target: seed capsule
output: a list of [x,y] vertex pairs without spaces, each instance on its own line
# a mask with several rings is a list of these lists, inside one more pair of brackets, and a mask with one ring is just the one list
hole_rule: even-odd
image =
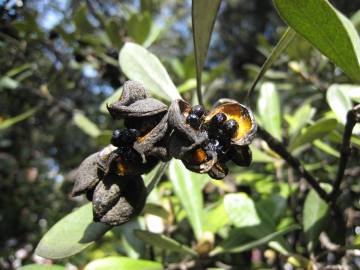
[[194,114],[198,116],[199,118],[203,116],[205,112],[205,110],[203,106],[199,105],[196,105],[192,107],[190,114]]
[[214,127],[219,127],[225,122],[227,118],[225,114],[221,112],[220,112],[216,114],[212,117],[211,122],[211,126]]
[[187,123],[192,127],[196,129],[198,129],[201,123],[199,116],[195,115],[197,114],[191,113],[190,113],[186,119]]
[[231,120],[226,121],[223,126],[223,131],[224,129],[225,134],[231,138],[233,138],[235,136],[239,126],[237,122],[233,119],[229,119]]

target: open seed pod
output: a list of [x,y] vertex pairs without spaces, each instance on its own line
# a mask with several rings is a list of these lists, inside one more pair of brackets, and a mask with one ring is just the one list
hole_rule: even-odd
[[122,95],[119,100],[112,104],[107,106],[109,112],[114,119],[123,119],[135,117],[141,117],[155,115],[159,113],[167,111],[167,106],[159,100],[149,97],[149,96],[145,88],[141,84],[134,81],[128,81],[124,83]]
[[80,165],[76,173],[76,178],[74,186],[72,192],[72,196],[77,196],[90,190],[94,189],[94,188],[100,180],[100,173],[98,168],[98,164],[100,160],[100,156],[98,151],[85,159]]
[[214,107],[206,116],[204,122],[205,124],[210,122],[213,117],[218,113],[222,113],[226,115],[228,121],[229,120],[234,119],[238,125],[237,131],[234,136],[231,140],[232,144],[241,145],[249,145],[255,136],[257,128],[254,115],[250,109],[234,100],[230,99],[221,99],[216,103]]
[[207,139],[206,133],[199,129],[195,129],[188,124],[186,120],[191,110],[191,105],[181,99],[177,99],[172,102],[169,109],[169,123],[170,127],[174,129],[174,132],[178,132],[187,138],[190,144],[200,145],[203,141]]
[[239,166],[246,167],[250,166],[252,159],[252,153],[248,145],[245,146],[233,145],[230,150],[229,153],[229,157],[233,162]]
[[145,204],[147,195],[146,194],[146,188],[142,179],[141,176],[124,177],[120,177],[116,175],[110,175],[97,185],[93,195],[93,206],[94,220],[99,221],[114,226],[120,225],[128,221],[133,217],[139,214],[142,210]]
[[182,159],[182,161],[186,168],[187,168],[192,171],[200,173],[204,173],[209,172],[212,168],[217,162],[217,156],[216,152],[210,151],[206,151],[201,147],[197,147],[199,148],[195,148],[187,153]]
[[137,138],[136,142],[134,144],[133,148],[141,155],[144,162],[146,162],[146,156],[153,156],[158,158],[163,161],[168,161],[170,158],[166,147],[165,146],[166,137],[169,134],[168,129],[168,113],[163,116],[163,117],[159,123],[153,128],[144,135]]

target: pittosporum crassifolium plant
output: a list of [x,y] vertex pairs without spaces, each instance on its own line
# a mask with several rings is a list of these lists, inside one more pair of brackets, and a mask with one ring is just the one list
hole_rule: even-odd
[[172,158],[180,159],[189,170],[199,173],[206,173],[214,179],[222,179],[229,173],[225,163],[231,161],[240,166],[249,166],[251,162],[251,152],[248,146],[254,137],[257,129],[254,117],[250,109],[234,100],[226,99],[219,100],[211,111],[206,111],[202,105],[191,106],[183,100],[177,99],[172,102],[169,108],[159,100],[150,97],[147,91],[140,83],[133,81],[127,81],[124,85],[123,92],[119,100],[107,107],[110,114],[115,121],[123,119],[125,128],[121,130],[117,129],[113,131],[110,145],[99,152],[92,154],[83,161],[78,169],[72,195],[76,196],[85,193],[87,197],[93,204],[94,221],[99,221],[114,226],[123,224],[140,213],[146,203],[147,191],[141,175],[150,171],[156,166],[159,161],[168,161]]

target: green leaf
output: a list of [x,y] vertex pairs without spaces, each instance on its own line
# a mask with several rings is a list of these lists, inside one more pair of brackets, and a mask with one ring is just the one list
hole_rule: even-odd
[[340,123],[344,124],[345,126],[347,117],[347,113],[352,107],[352,103],[349,97],[342,90],[340,85],[334,84],[332,85],[331,85],[327,91],[326,95],[327,101],[330,107],[337,117]]
[[215,207],[209,208],[204,210],[202,220],[207,221],[203,223],[203,231],[208,231],[214,233],[215,233],[223,227],[228,223],[228,217],[226,212],[225,209],[223,200],[221,200]]
[[185,168],[181,161],[177,160],[171,160],[169,168],[169,176],[171,181],[173,185],[174,190],[180,201],[186,213],[194,232],[197,239],[200,239],[202,234],[202,221],[201,217],[203,209],[203,199],[202,192],[203,184],[208,181],[207,176],[191,172]]
[[292,136],[296,136],[301,129],[309,122],[310,122],[315,114],[316,109],[312,108],[309,104],[304,104],[297,109],[292,117],[288,118],[288,121],[290,125],[289,130],[290,135]]
[[93,27],[89,21],[87,17],[87,12],[88,12],[86,4],[81,4],[77,11],[75,13],[73,19],[74,23],[76,27],[76,32],[80,34],[92,33],[93,31]]
[[18,270],[64,270],[67,269],[63,266],[55,265],[47,265],[33,264],[29,264],[31,265],[26,265],[19,268]]
[[6,89],[6,88],[10,89],[14,89],[18,87],[19,86],[19,82],[18,81],[13,79],[8,76],[4,76],[0,78],[0,90],[2,89]]
[[322,138],[327,135],[336,128],[337,123],[336,119],[331,119],[322,118],[309,127],[304,130],[299,136],[295,137],[291,144],[289,148],[291,151],[304,144],[313,142],[314,140]]
[[151,31],[152,25],[152,20],[151,16],[149,12],[144,12],[142,13],[134,13],[130,18],[127,23],[128,35],[132,37],[135,42],[139,44],[143,44],[147,39]]
[[136,237],[143,241],[144,242],[155,247],[165,250],[173,251],[191,255],[196,256],[196,252],[195,252],[190,248],[162,234],[153,233],[148,231],[140,230],[136,230],[134,233]]
[[115,19],[114,18],[110,18],[105,24],[105,31],[108,37],[112,44],[118,48],[122,45],[122,41],[121,37],[119,33],[119,27],[117,24]]
[[358,32],[359,34],[360,32],[360,8],[351,18],[351,20]]
[[275,239],[292,231],[294,231],[300,229],[301,227],[297,225],[294,225],[289,227],[273,233],[271,233],[257,240],[245,243],[245,244],[225,248],[221,246],[216,247],[211,253],[210,251],[210,256],[212,256],[223,253],[240,253],[266,244]]
[[6,129],[17,123],[18,123],[32,116],[37,110],[37,108],[33,108],[23,113],[11,118],[7,119],[3,121],[0,121],[0,130]]
[[147,203],[142,211],[147,214],[155,215],[164,219],[167,219],[169,216],[169,214],[165,208],[158,204],[151,203]]
[[252,161],[255,162],[262,163],[266,163],[273,162],[273,158],[265,153],[266,152],[261,151],[252,145],[250,147],[252,154]]
[[133,259],[125,257],[123,257],[117,256],[119,257],[112,256],[114,257],[109,257],[95,260],[91,262],[85,266],[84,270],[160,270],[164,269],[160,263],[151,261],[137,259]]
[[181,98],[174,84],[171,80],[166,70],[159,60],[156,56],[137,44],[128,42],[122,48],[119,55],[119,61],[122,70],[129,79],[140,82],[150,91],[155,95],[169,100]]
[[112,94],[101,103],[100,107],[100,111],[104,113],[108,114],[107,106],[105,105],[109,105],[115,102],[120,99],[122,92],[123,88],[121,87],[120,87]]
[[[310,251],[314,249],[324,225],[326,224],[326,220],[329,215],[329,207],[327,203],[320,198],[316,191],[311,190],[306,197],[303,209],[303,228],[305,235],[306,240],[308,244],[308,248]],[[330,190],[331,186],[326,184],[326,186],[322,185],[327,191]]]
[[90,136],[95,138],[99,136],[101,133],[96,124],[94,123],[81,112],[75,112],[73,118],[74,124],[80,128],[83,132]]
[[192,0],[192,24],[193,28],[194,48],[195,53],[197,85],[198,89],[201,89],[201,79],[203,66],[204,66],[213,29],[216,17],[221,1],[222,0]]
[[55,224],[43,237],[39,243],[35,251],[36,254],[42,257],[50,259],[59,259],[71,256],[80,252],[90,245],[96,240],[100,238],[103,234],[111,228],[110,226],[98,222],[94,223],[93,221],[92,206],[90,202],[66,216]]
[[257,106],[259,115],[262,123],[265,129],[275,137],[281,141],[281,122],[280,101],[279,96],[274,84],[269,82],[266,82],[262,84],[260,91],[260,95],[258,99],[258,103]]
[[337,65],[351,78],[355,81],[360,81],[360,39],[353,24],[343,15],[337,10],[326,0],[301,0],[274,0],[275,5],[279,13],[289,26],[290,26],[311,43],[333,62]]
[[289,45],[293,40],[295,38],[296,34],[291,28],[287,28],[285,32],[279,41],[273,49],[262,66],[254,81],[249,89],[247,96],[250,97],[252,93],[260,79],[264,76],[266,72],[271,66],[278,58],[281,54]]
[[325,143],[319,139],[318,139],[313,142],[313,143],[316,147],[324,152],[337,158],[339,158],[340,157],[340,153],[335,149],[329,145]]

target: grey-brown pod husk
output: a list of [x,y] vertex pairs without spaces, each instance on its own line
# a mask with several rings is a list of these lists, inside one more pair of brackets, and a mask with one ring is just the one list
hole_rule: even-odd
[[221,112],[227,116],[227,120],[234,119],[238,124],[238,129],[235,137],[231,139],[232,144],[241,145],[247,145],[251,143],[254,138],[256,134],[257,129],[257,125],[253,114],[251,110],[247,107],[239,103],[235,100],[229,99],[220,99],[214,106],[214,108],[206,115],[205,119],[205,123],[211,121],[211,119],[216,113]]
[[117,226],[129,221],[133,217],[137,215],[141,212],[144,207],[146,200],[146,188],[142,179],[141,176],[134,176],[129,179],[126,188],[122,191],[118,201],[114,205],[111,209],[107,211],[104,215],[99,218],[99,221],[113,226]]
[[160,141],[161,142],[168,133],[168,113],[166,113],[159,123],[156,126],[143,136],[140,136],[134,144],[133,148],[142,156],[144,163],[148,155],[157,157],[164,161],[168,160],[169,158],[166,147],[157,145]]
[[202,148],[198,148],[186,153],[186,155],[182,160],[182,161],[186,168],[192,171],[200,173],[208,173],[217,162],[217,156],[216,152],[212,151],[207,151],[205,152]]
[[150,96],[149,95],[147,91],[142,84],[139,83],[135,81],[126,81],[123,86],[123,89],[122,94],[117,103],[120,106],[126,106],[131,104],[139,100],[145,99]]
[[147,99],[138,100],[126,106],[122,105],[117,102],[109,106],[108,105],[108,110],[112,117],[116,119],[128,118],[133,117],[139,117],[150,116],[158,114],[167,111],[167,106],[162,102],[156,99],[152,98],[145,98]]
[[99,152],[93,154],[88,157],[82,162],[77,170],[75,178],[76,179],[74,185],[72,192],[72,196],[77,196],[91,189],[93,189],[100,180],[99,178],[98,167],[98,163],[100,159]]
[[191,106],[183,100],[177,99],[172,102],[169,108],[169,124],[171,128],[173,128],[175,132],[179,132],[183,135],[193,144],[199,145],[207,139],[206,133],[200,130],[201,129],[197,130],[193,128],[187,123],[186,124],[186,119],[189,114],[191,110]]

